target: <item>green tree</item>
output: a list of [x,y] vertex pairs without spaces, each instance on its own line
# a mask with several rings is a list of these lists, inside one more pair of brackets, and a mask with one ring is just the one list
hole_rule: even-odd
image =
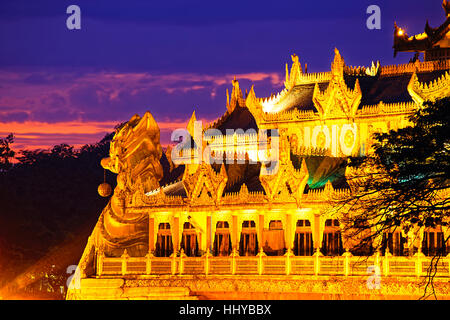
[[[400,230],[411,235],[413,239],[418,239],[420,228],[449,227],[449,216],[450,200],[449,196],[450,170],[450,98],[445,98],[434,102],[426,102],[409,117],[410,125],[404,128],[374,135],[375,142],[372,153],[364,157],[350,158],[347,164],[347,177],[350,188],[349,195],[338,200],[343,214],[344,230],[351,237],[361,239],[357,249],[370,246],[379,251],[385,243],[379,241],[385,233]],[[439,259],[447,253],[445,247],[449,248],[449,236],[443,238],[444,248],[432,253],[433,259],[428,271],[428,281],[425,291],[430,287],[434,295],[433,278],[436,273]],[[413,242],[405,254],[416,254],[419,240]]]

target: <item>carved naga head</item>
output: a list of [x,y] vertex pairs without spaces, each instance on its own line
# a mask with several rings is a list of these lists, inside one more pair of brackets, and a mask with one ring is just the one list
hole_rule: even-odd
[[159,181],[163,175],[162,167],[160,163],[160,159],[162,155],[162,149],[160,143],[160,131],[156,122],[150,112],[146,112],[142,118],[135,114],[127,123],[117,129],[114,137],[110,144],[110,156],[101,160],[101,166],[117,174],[117,185],[115,194],[122,191],[131,194],[140,188],[147,192],[151,191],[159,187]]

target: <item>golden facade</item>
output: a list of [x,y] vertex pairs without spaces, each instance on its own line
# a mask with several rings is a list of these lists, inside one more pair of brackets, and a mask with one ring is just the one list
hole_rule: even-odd
[[[371,134],[408,126],[407,116],[425,101],[450,96],[450,60],[416,62],[405,65],[360,67],[348,66],[336,48],[330,72],[308,73],[302,67],[298,57],[293,54],[291,69],[286,65],[285,87],[280,93],[264,98],[258,98],[253,87],[244,96],[237,80],[233,80],[231,96],[227,93],[226,113],[210,125],[199,126],[194,113],[187,128],[195,144],[191,149],[183,150],[182,160],[197,159],[179,164],[173,159],[176,154],[169,146],[164,154],[159,139],[159,129],[149,111],[142,118],[135,116],[117,131],[110,148],[110,157],[101,161],[103,167],[117,174],[117,186],[89,239],[67,297],[71,299],[121,299],[272,298],[363,298],[416,297],[422,294],[418,285],[425,275],[432,256],[438,250],[450,251],[441,242],[450,232],[450,228],[420,230],[420,240],[402,232],[384,234],[382,251],[355,252],[354,240],[341,233],[340,214],[330,206],[329,200],[347,193],[346,174],[340,164],[349,156],[363,155],[369,152],[373,142]],[[276,171],[268,172],[258,159],[262,130],[279,130],[279,151]],[[450,255],[441,260],[437,273],[435,288],[439,297],[449,297]],[[234,163],[210,164],[209,155],[232,155]],[[198,139],[198,133],[203,134],[212,128],[224,133],[211,139]],[[374,288],[367,281],[375,268],[383,284]],[[226,129],[246,129],[244,133],[225,134]],[[405,255],[406,251],[414,249],[415,255]]]

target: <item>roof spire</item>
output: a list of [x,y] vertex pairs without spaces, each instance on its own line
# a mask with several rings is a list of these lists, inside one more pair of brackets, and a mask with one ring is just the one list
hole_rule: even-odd
[[235,105],[239,105],[239,101],[243,99],[243,96],[242,91],[239,86],[239,82],[236,80],[236,75],[232,81],[233,89],[232,87],[231,98],[232,99],[228,98],[228,89],[227,92],[227,109],[230,114],[235,108],[237,106]]
[[334,51],[336,53],[335,54],[333,62],[332,61],[331,69],[333,77],[336,76],[342,77],[343,75],[343,71],[345,63],[338,49],[336,47]]
[[294,53],[291,57],[293,63],[292,64],[291,70],[289,76],[288,73],[288,67],[286,63],[286,76],[285,87],[289,90],[293,87],[299,82],[300,78],[300,76],[303,72],[301,65],[299,61],[299,57]]
[[197,120],[195,114],[195,110],[194,110],[190,119],[187,126],[187,129],[189,133],[193,138],[194,134],[194,132],[195,126],[194,128],[195,123]]

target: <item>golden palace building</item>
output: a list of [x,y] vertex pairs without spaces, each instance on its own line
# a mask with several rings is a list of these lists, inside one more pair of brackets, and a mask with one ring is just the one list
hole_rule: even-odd
[[[336,49],[329,73],[308,73],[294,54],[291,66],[286,65],[285,89],[273,96],[258,98],[253,87],[244,95],[237,80],[232,81],[232,93],[228,94],[224,116],[205,126],[197,123],[194,112],[187,128],[192,144],[190,148],[162,150],[157,123],[148,111],[143,117],[135,116],[117,130],[110,147],[110,157],[102,160],[102,167],[117,174],[117,186],[90,236],[67,295],[68,299],[361,299],[419,298],[423,293],[423,283],[433,255],[439,251],[445,253],[438,266],[434,285],[438,298],[450,298],[450,249],[442,243],[450,232],[448,228],[422,229],[418,240],[403,232],[387,233],[383,236],[381,250],[354,251],[354,243],[341,232],[339,211],[330,209],[330,200],[347,192],[346,173],[341,164],[349,156],[363,155],[370,151],[373,132],[383,132],[408,126],[407,116],[425,101],[450,96],[450,4],[444,1],[446,20],[440,27],[434,29],[427,25],[423,34],[408,37],[403,29],[395,25],[394,51],[424,52],[425,61],[415,60],[408,64],[388,66],[353,67],[346,64],[340,52]],[[268,150],[276,150],[276,169],[267,169],[262,160],[270,154]],[[222,163],[211,163],[209,156],[218,156],[234,160]],[[103,184],[98,188],[101,195],[110,196],[111,186]],[[277,136],[266,135],[271,130],[276,130]]]

